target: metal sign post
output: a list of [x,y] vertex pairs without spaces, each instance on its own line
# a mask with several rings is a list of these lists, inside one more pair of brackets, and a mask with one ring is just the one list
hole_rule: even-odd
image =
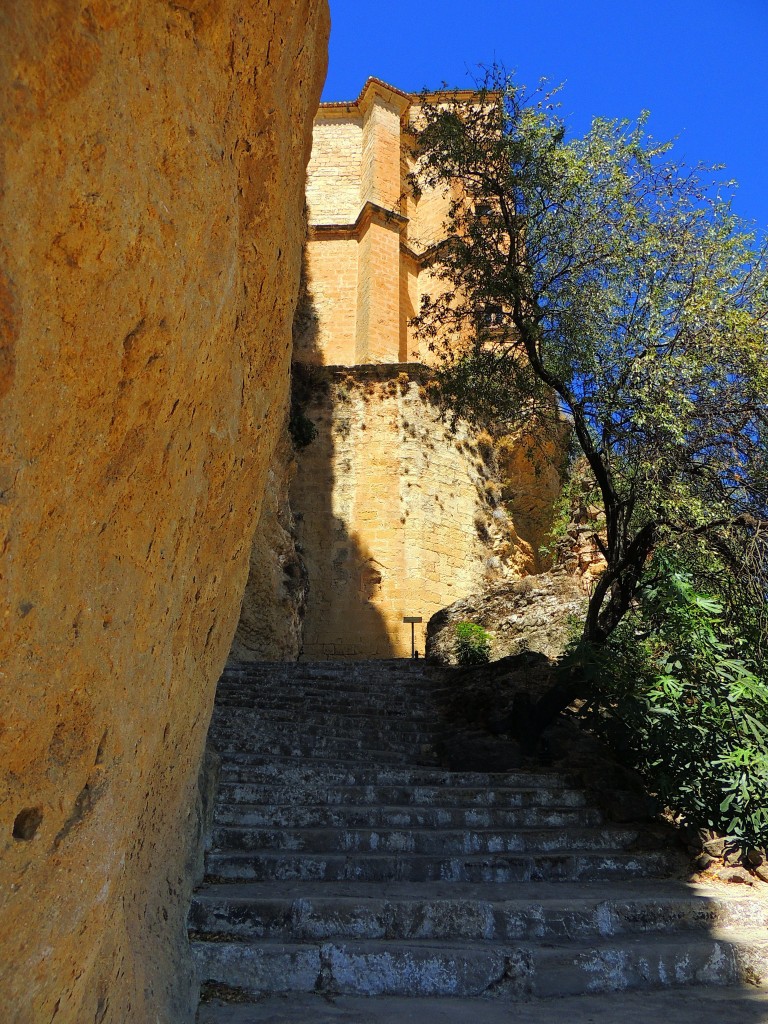
[[405,616],[402,622],[411,624],[412,642],[412,652],[411,657],[415,660],[415,624],[422,623],[423,620],[421,616]]

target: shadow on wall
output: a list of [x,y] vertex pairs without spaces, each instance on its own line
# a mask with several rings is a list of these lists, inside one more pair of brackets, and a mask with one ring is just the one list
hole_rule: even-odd
[[351,428],[349,422],[337,407],[337,390],[333,386],[331,372],[322,366],[323,356],[317,344],[317,322],[305,260],[302,272],[302,284],[295,320],[291,433],[298,448],[298,467],[291,486],[291,503],[296,521],[297,549],[305,564],[309,580],[309,594],[304,625],[304,655],[308,660],[347,658],[389,658],[396,655],[384,620],[375,602],[386,582],[388,567],[379,563],[339,514],[344,504],[356,501],[351,462],[338,458],[337,439]]

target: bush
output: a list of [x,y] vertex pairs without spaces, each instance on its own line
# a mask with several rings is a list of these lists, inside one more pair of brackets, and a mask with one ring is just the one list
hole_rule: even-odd
[[460,622],[455,625],[455,651],[458,664],[464,666],[478,665],[487,663],[490,659],[490,650],[491,638],[489,633],[482,626],[469,622]]
[[768,685],[749,657],[749,650],[733,627],[724,622],[721,602],[697,591],[690,575],[672,564],[656,562],[654,578],[642,589],[640,605],[615,632],[588,670],[593,672],[592,724],[619,748],[663,801],[695,827],[714,829],[738,839],[744,848],[768,846]]
[[492,436],[487,430],[481,430],[476,437],[476,441],[477,447],[482,458],[486,464],[494,464],[494,441]]
[[288,427],[289,432],[294,448],[299,451],[308,446],[317,436],[318,432],[316,426],[306,415],[301,408],[294,404],[292,404]]

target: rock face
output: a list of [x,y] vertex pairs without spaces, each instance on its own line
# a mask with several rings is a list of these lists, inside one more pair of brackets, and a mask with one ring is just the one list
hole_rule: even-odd
[[458,601],[433,615],[427,627],[427,657],[445,664],[455,664],[455,626],[458,622],[469,621],[480,625],[491,634],[491,659],[496,660],[531,650],[553,660],[562,653],[569,637],[569,624],[572,619],[583,620],[587,604],[587,592],[584,579],[559,570],[555,570],[496,585]]
[[0,116],[4,131],[0,168],[0,478],[2,773],[0,808],[0,998],[4,1019],[19,1024],[178,1024],[191,1018],[193,1003],[183,926],[197,833],[197,779],[216,683],[235,629],[267,468],[285,413],[291,326],[302,244],[303,176],[324,67],[328,20],[326,0],[271,0],[251,5],[228,0],[56,0],[4,5],[0,13]]
[[287,430],[283,434],[269,470],[260,520],[255,534],[250,556],[250,568],[239,621],[229,657],[231,662],[264,661],[295,661],[301,653],[303,640],[303,623],[308,593],[307,571],[300,553],[296,550],[294,517],[289,504],[289,487],[297,469],[294,453]]

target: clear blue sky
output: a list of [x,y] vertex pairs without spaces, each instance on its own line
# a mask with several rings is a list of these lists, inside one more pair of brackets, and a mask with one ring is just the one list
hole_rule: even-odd
[[676,151],[686,162],[726,163],[725,176],[739,181],[733,207],[743,218],[755,221],[760,233],[768,233],[768,0],[475,0],[378,0],[330,0],[332,23],[329,70],[323,100],[354,99],[370,74],[410,92],[446,83],[466,87],[478,65],[498,60],[518,72],[518,80],[532,87],[544,76],[554,84],[564,82],[561,111],[573,133],[583,132],[594,115],[635,118],[643,108],[651,111],[650,131],[657,139],[680,137]]

